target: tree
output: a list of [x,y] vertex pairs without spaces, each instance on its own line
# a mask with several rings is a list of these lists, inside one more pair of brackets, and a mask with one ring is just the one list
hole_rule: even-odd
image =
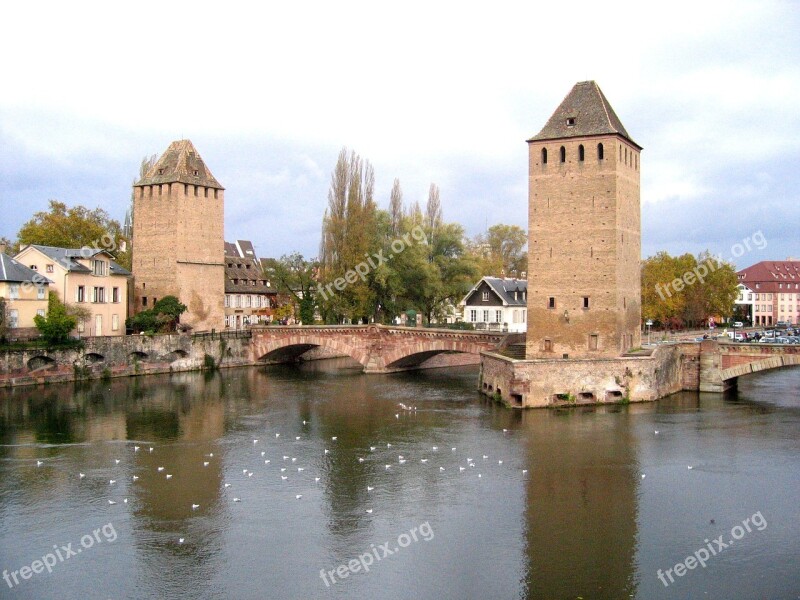
[[642,267],[642,317],[652,319],[672,328],[685,325],[703,325],[710,316],[728,317],[732,314],[738,282],[734,266],[714,258],[707,250],[696,257],[688,253],[675,258],[663,251],[644,261]]
[[136,332],[161,332],[165,333],[175,331],[179,321],[180,315],[184,313],[187,309],[186,305],[182,304],[176,296],[168,295],[158,300],[151,309],[142,311],[131,317],[126,320],[126,326]]
[[0,343],[4,343],[7,339],[9,327],[9,317],[10,317],[6,299],[0,295]]
[[[353,152],[349,154],[344,147],[340,152],[331,179],[331,184],[328,195],[328,205],[323,219],[320,249],[320,282],[327,283],[342,277],[360,263],[377,246],[376,207],[374,200],[374,171],[370,163]],[[340,322],[344,319],[356,321],[370,317],[374,308],[374,297],[366,281],[359,279],[321,302],[321,309],[327,321]]]
[[527,233],[521,227],[514,225],[497,224],[489,228],[486,234],[479,234],[470,244],[470,252],[478,264],[481,276],[491,276],[522,277],[527,270]]
[[68,248],[92,247],[108,251],[115,256],[123,267],[130,268],[129,260],[127,262],[120,249],[127,242],[122,233],[122,229],[119,222],[111,218],[106,211],[100,208],[90,209],[80,205],[69,208],[63,203],[56,200],[49,200],[49,210],[35,213],[33,217],[21,227],[17,235],[20,246],[35,244]]
[[75,327],[77,323],[76,319],[68,314],[65,306],[60,300],[56,292],[50,291],[48,298],[48,310],[46,318],[37,314],[34,318],[35,325],[46,341],[50,344],[60,344],[69,340],[69,334]]
[[280,294],[285,294],[292,298],[298,306],[300,321],[305,324],[313,324],[316,304],[316,277],[319,270],[319,263],[313,259],[309,261],[305,260],[302,254],[296,252],[283,256],[277,260],[273,259],[264,261],[264,272],[266,276],[275,286]]

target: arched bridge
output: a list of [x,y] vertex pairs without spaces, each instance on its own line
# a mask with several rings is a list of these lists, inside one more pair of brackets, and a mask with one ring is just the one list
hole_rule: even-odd
[[749,343],[721,343],[705,341],[701,343],[700,363],[701,391],[719,391],[735,385],[738,377],[761,371],[796,365],[800,365],[800,346],[796,345]]
[[737,377],[760,371],[794,365],[800,365],[800,345],[787,345],[750,343],[748,344],[724,344],[720,345],[721,355],[721,376],[723,381],[727,381]]
[[384,373],[419,368],[425,361],[438,354],[445,353],[463,353],[478,354],[484,350],[496,352],[523,335],[497,332],[483,332],[375,325],[358,325],[354,326],[275,326],[253,327],[250,348],[252,361],[287,362],[298,359],[311,348],[320,347],[339,355],[348,355],[362,365],[365,373]]

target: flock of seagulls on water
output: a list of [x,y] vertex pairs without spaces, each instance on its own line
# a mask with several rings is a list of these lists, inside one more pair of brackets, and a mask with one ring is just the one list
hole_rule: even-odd
[[[486,469],[494,462],[501,468],[504,463],[504,459],[492,459],[486,454],[481,454],[480,460],[467,456],[463,462],[458,461],[454,464],[450,458],[447,466],[438,465],[438,473],[446,473],[450,468],[454,472],[462,473],[474,470],[478,479],[482,478],[481,468]],[[291,474],[296,473],[301,478],[308,468],[297,464],[298,458],[290,453],[274,457],[275,463],[281,465],[278,469],[281,482],[289,482]],[[377,458],[373,458],[368,455],[385,457],[382,446],[372,445],[364,456],[356,456],[357,463],[364,463],[371,460],[375,462]],[[407,464],[411,458],[407,455],[396,453],[396,459],[384,464],[384,471],[389,471],[395,467]],[[269,475],[273,459],[268,457],[269,450],[259,450],[266,472],[259,472],[259,476]],[[442,455],[439,446],[431,445],[428,456],[422,456],[415,459],[422,465],[427,465],[432,455]],[[323,448],[322,458],[332,456],[339,436],[330,436],[331,448]],[[164,465],[156,466],[156,472],[168,482],[173,476]],[[209,466],[214,458],[214,453],[208,453],[203,458],[202,464],[204,468]],[[249,468],[242,468],[242,475],[249,479],[257,473]],[[402,411],[417,412],[417,407],[398,403]],[[232,482],[224,482],[223,491],[227,493],[234,487]],[[257,438],[252,438],[252,447],[266,446]],[[238,503],[243,500],[240,496],[232,495],[231,502]],[[393,444],[388,441],[385,445],[386,453],[391,452]],[[450,447],[448,454],[456,456],[458,447]],[[201,508],[200,504],[191,503],[191,511],[196,511]],[[366,490],[369,494],[376,489],[376,485],[367,485]],[[143,449],[140,445],[133,445],[133,452],[138,453]],[[113,488],[117,483],[117,479],[109,479],[109,487]],[[295,493],[294,498],[299,501],[303,499],[303,493]],[[78,478],[82,481],[87,477],[85,473],[79,471]],[[303,436],[296,435],[293,442],[303,442]],[[149,454],[157,451],[153,446],[148,446],[146,450]],[[278,441],[281,437],[281,432],[274,432],[274,438]],[[108,505],[116,505],[117,501],[113,499],[107,499]],[[114,458],[114,466],[120,465],[122,459]],[[321,476],[313,476],[314,483],[320,483]],[[375,510],[371,507],[364,510],[368,514],[372,514]],[[310,483],[311,475],[301,480],[305,483]],[[37,460],[37,468],[45,464],[43,460]],[[137,482],[141,477],[133,474],[132,481]],[[528,474],[528,469],[520,469],[523,476]],[[310,424],[307,420],[302,420],[304,428]],[[503,428],[503,434],[510,434],[509,430]],[[179,543],[184,543],[185,538],[179,538]],[[645,478],[647,474],[641,473],[641,479]],[[122,503],[128,504],[127,496]],[[655,430],[653,435],[659,435],[659,431]],[[688,465],[688,470],[693,469],[692,465]],[[273,445],[272,450],[277,450]]]

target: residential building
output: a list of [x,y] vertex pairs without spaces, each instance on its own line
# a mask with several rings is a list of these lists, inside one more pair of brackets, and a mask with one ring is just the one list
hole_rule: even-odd
[[582,358],[616,356],[641,344],[640,217],[640,146],[632,139],[595,81],[584,81],[575,85],[539,133],[529,139],[529,233],[527,358]]
[[755,323],[754,313],[755,307],[755,292],[746,285],[740,282],[737,287],[738,295],[734,302],[736,307],[743,307],[743,311],[748,315],[748,319],[751,323]]
[[277,292],[266,277],[261,267],[261,262],[256,256],[254,247],[250,241],[238,240],[234,243],[225,242],[225,292],[224,307],[225,329],[238,329],[246,326],[270,322],[273,316],[273,310],[277,305]]
[[788,258],[784,261],[763,261],[741,270],[737,274],[740,285],[744,285],[753,292],[753,313],[754,319],[753,324],[757,326],[772,326],[781,321],[793,324],[800,324],[800,259]]
[[0,314],[0,324],[4,324],[7,331],[6,336],[10,339],[25,339],[39,336],[38,331],[35,326],[34,319],[36,315],[46,316],[48,304],[48,293],[53,282],[29,267],[0,251],[0,297],[4,302],[5,314]]
[[134,276],[134,310],[138,312],[152,307],[158,299],[168,295],[176,296],[187,308],[180,322],[199,330],[221,329],[224,324],[225,273],[223,228],[224,224],[224,189],[214,177],[190,141],[174,141],[140,181],[134,184],[132,260]]
[[463,320],[474,325],[476,329],[499,330],[518,333],[524,333],[527,329],[527,281],[522,279],[487,277],[483,277],[467,294],[460,303],[463,310]]
[[86,247],[78,249],[61,248],[41,245],[27,245],[14,257],[24,265],[53,281],[52,287],[66,305],[73,304],[86,309],[87,317],[78,321],[75,333],[88,336],[109,336],[124,335],[128,301],[128,283],[131,273],[116,263],[113,256],[105,250]]

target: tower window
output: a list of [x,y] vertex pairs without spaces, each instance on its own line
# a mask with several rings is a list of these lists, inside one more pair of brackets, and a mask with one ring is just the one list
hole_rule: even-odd
[[597,147],[598,159],[599,160],[603,160],[604,158],[604,148],[602,143],[598,143]]
[[578,156],[580,162],[584,161],[585,155],[584,146],[581,144],[578,149]]
[[590,301],[589,297],[583,297],[583,309],[589,309],[590,305]]
[[548,302],[548,309],[554,309],[556,308],[556,304],[555,297],[549,297]]
[[590,334],[589,339],[589,350],[597,350],[598,348],[598,338],[599,338],[598,334]]
[[542,164],[547,164],[547,150],[546,148],[542,148],[541,154],[541,158]]
[[566,122],[567,126],[571,127],[575,125],[575,118],[573,117],[568,117],[566,120]]
[[566,151],[564,146],[561,146],[560,149],[560,159],[561,163],[564,163],[566,159]]

